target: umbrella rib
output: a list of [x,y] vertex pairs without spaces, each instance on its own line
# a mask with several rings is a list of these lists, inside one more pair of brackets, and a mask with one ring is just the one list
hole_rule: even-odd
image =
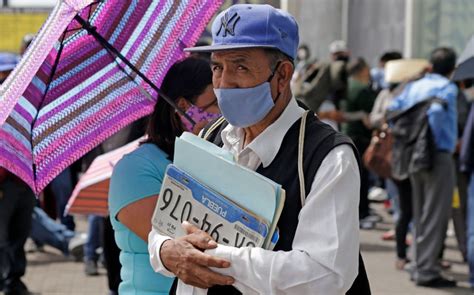
[[[131,81],[135,83],[139,88],[141,86],[137,83],[129,72],[127,72],[126,68],[121,65],[116,59],[114,54],[109,48],[105,47],[106,52],[109,54],[114,61],[117,66],[120,70],[121,71],[128,77],[129,77]],[[149,98],[150,100],[154,100],[153,99],[150,94]]]
[[102,36],[97,32],[96,28],[86,21],[80,16],[78,14],[73,18],[80,23],[86,31],[90,34],[103,46],[110,51],[117,57],[121,60],[132,70],[139,76],[151,87],[169,104],[181,115],[187,119],[192,125],[196,125],[195,124],[194,120],[182,110],[178,108],[171,98],[170,98],[149,79],[126,58],[111,44]]
[[[62,35],[58,52],[51,70],[51,74],[49,76],[48,82],[46,83],[46,87],[37,109],[36,115],[32,121],[31,127],[32,129],[30,135],[30,142],[33,149],[33,131],[41,109],[42,108],[45,101],[46,96],[48,92],[52,81],[56,71],[64,46],[64,41],[66,34],[66,30]],[[32,159],[33,177],[35,184],[37,179],[36,176],[36,165],[34,159],[34,153],[32,153]]]
[[133,76],[127,71],[125,67],[124,67],[119,63],[115,57],[115,55],[107,48],[105,48],[106,52],[110,55],[116,64],[119,69],[129,78],[131,82],[135,84],[139,89],[142,94],[146,96],[149,100],[154,101],[153,97],[136,81],[135,81]]

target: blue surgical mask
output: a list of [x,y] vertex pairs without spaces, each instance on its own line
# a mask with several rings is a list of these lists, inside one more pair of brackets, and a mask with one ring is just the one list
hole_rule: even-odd
[[224,118],[232,125],[236,127],[244,128],[255,124],[262,120],[271,110],[275,106],[271,93],[270,82],[274,75],[274,72],[266,82],[250,88],[214,88],[214,91],[217,98],[219,107]]

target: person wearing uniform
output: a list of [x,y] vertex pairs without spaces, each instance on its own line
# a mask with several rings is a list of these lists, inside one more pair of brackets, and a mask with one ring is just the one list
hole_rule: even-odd
[[245,247],[239,248],[219,245],[207,234],[186,222],[182,225],[188,232],[187,236],[172,239],[152,230],[148,238],[151,264],[155,271],[178,278],[174,292],[181,294],[313,294],[370,294],[369,284],[359,252],[358,208],[360,184],[359,167],[355,147],[349,139],[322,122],[311,112],[307,112],[298,105],[290,90],[290,84],[299,40],[297,23],[291,15],[267,5],[254,5],[243,4],[232,6],[218,15],[212,26],[213,43],[209,46],[189,48],[191,52],[200,51],[211,52],[211,65],[214,91],[224,118],[213,123],[201,132],[202,136],[234,154],[239,164],[256,171],[282,185],[286,192],[284,208],[278,223],[280,237],[274,250]]

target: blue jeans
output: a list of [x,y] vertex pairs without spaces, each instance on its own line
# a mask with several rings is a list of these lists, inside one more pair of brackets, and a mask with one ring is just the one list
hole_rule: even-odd
[[53,220],[39,207],[35,207],[33,213],[32,227],[31,231],[30,236],[34,241],[38,245],[48,245],[60,250],[66,257],[69,253],[68,247],[69,241],[75,234],[73,231],[67,229],[65,225],[58,223]]
[[469,282],[474,288],[474,172],[472,172],[470,178],[468,190],[467,211],[467,240],[468,260],[470,272]]
[[96,251],[101,245],[101,228],[103,224],[103,217],[96,215],[88,215],[88,234],[86,243],[84,246],[84,259],[87,260],[98,261],[98,256]]
[[75,225],[73,217],[70,215],[64,215],[65,208],[74,189],[73,184],[72,178],[71,169],[68,167],[57,176],[50,184],[52,190],[56,200],[58,218],[59,218],[62,224],[66,226],[68,230],[75,231]]

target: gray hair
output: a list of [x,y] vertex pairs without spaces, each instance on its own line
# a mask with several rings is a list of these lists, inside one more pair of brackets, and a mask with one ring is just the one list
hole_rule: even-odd
[[269,60],[271,70],[274,72],[278,63],[279,62],[284,61],[286,60],[291,62],[294,67],[294,63],[293,59],[288,56],[279,50],[278,49],[268,48],[264,48],[264,51]]

